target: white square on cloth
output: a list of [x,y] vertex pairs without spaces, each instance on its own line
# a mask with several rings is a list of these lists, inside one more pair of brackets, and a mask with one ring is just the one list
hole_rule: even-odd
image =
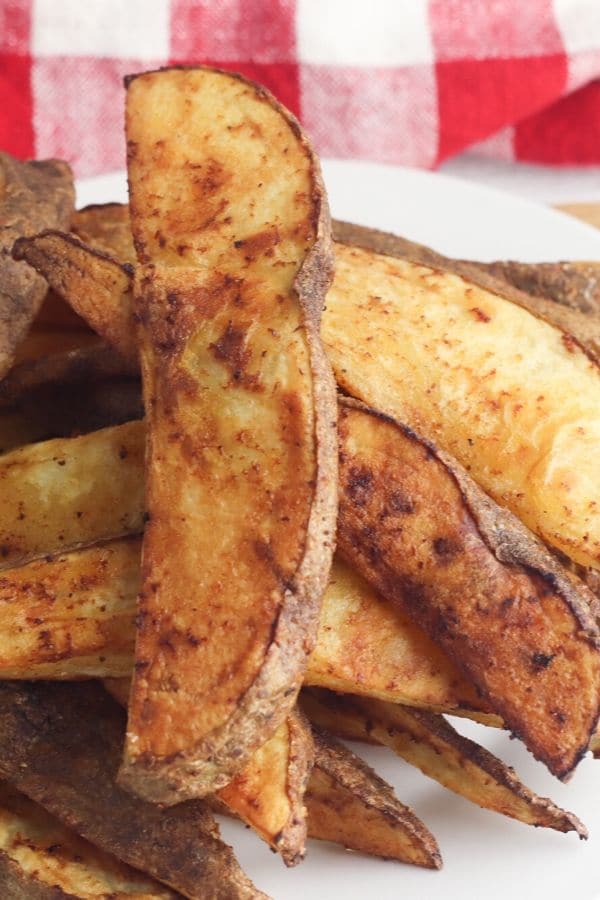
[[427,0],[297,0],[296,27],[299,61],[315,65],[371,66],[390,67],[433,62],[433,51],[429,25]]
[[32,53],[38,56],[98,56],[102,57],[147,58],[163,62],[168,58],[170,26],[169,19],[169,0],[82,0],[34,0],[32,11]]

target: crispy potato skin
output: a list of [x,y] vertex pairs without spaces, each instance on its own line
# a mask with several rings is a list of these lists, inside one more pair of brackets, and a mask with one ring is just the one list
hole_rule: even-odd
[[66,300],[75,311],[103,338],[127,359],[135,361],[137,357],[137,348],[132,321],[131,267],[123,265],[102,251],[85,244],[71,234],[50,230],[46,230],[31,237],[21,238],[14,243],[12,258],[25,261],[43,277],[54,291]]
[[316,634],[318,614],[333,552],[336,508],[335,396],[333,379],[319,340],[319,319],[331,268],[328,210],[317,161],[298,125],[266,92],[243,79],[213,70],[172,70],[138,76],[129,82],[127,125],[132,224],[140,266],[136,273],[136,304],[149,435],[146,501],[149,521],[145,531],[135,672],[122,780],[145,797],[170,803],[210,792],[226,784],[283,721],[293,705]]
[[536,296],[549,299],[587,314],[600,314],[600,265],[596,262],[567,262],[527,264],[515,261],[498,261],[489,264],[471,263],[471,265],[484,270],[494,277],[505,280],[521,291]]
[[302,860],[305,854],[305,844],[307,831],[305,795],[314,760],[314,748],[311,728],[298,709],[294,709],[270,739],[256,751],[247,765],[231,782],[219,791],[217,795],[230,811],[237,815],[260,835],[275,851],[279,852],[287,866],[294,866]]
[[105,900],[109,897],[115,900],[175,900],[182,896],[130,868],[115,858],[93,846],[63,825],[38,805],[6,784],[0,784],[0,879],[3,900],[72,900],[83,897],[87,900]]
[[136,256],[131,230],[131,225],[128,204],[108,203],[105,204],[93,204],[75,211],[71,221],[71,232],[77,236],[81,241],[104,253],[113,255],[122,263],[135,264]]
[[75,684],[19,683],[2,682],[0,688],[0,776],[86,839],[130,865],[146,872],[189,898],[201,900],[227,900],[264,897],[251,884],[238,867],[231,850],[219,840],[217,828],[209,811],[199,801],[181,805],[175,810],[165,810],[131,795],[117,785],[115,779],[120,758],[125,724],[123,712],[101,687],[92,682]]
[[[143,528],[143,485],[139,477],[144,453],[144,430],[142,422],[133,422],[74,438],[53,440],[15,450],[0,457],[0,490],[2,497],[0,512],[0,571],[34,558],[124,535],[140,533]],[[106,478],[107,469],[111,470],[111,479]]]
[[595,600],[584,584],[570,577],[511,514],[496,507],[455,463],[406,428],[351,401],[344,401],[340,410],[340,502],[338,544],[341,554],[384,595],[405,610],[450,656],[504,721],[559,778],[567,778],[585,751],[598,722],[600,693],[600,643],[598,630],[588,608]]
[[314,729],[315,751],[315,766],[307,794],[311,837],[334,841],[350,849],[434,869],[442,868],[442,860],[435,838],[410,809],[398,801],[391,787],[372,770],[367,764],[321,729]]
[[586,828],[574,815],[559,808],[551,800],[537,796],[523,784],[512,769],[482,747],[459,734],[442,716],[377,700],[310,691],[305,697],[307,711],[312,721],[324,727],[330,726],[359,740],[373,741],[389,747],[402,758],[442,785],[483,808],[500,813],[535,827],[547,827],[562,832],[575,831],[582,839],[588,837]]
[[68,228],[74,205],[74,188],[71,170],[65,162],[53,160],[21,162],[7,154],[0,152],[0,334],[0,379],[6,372],[12,363],[17,346],[25,335],[47,292],[46,283],[36,272],[23,263],[13,260],[10,255],[14,241],[21,236],[34,234],[45,228]]
[[[509,508],[545,541],[582,565],[600,568],[600,511],[595,492],[600,474],[600,416],[597,398],[600,385],[594,317],[584,316],[551,301],[530,297],[479,272],[435,256],[396,258],[356,247],[337,245],[336,273],[323,320],[323,335],[338,381],[346,392],[394,416],[453,454],[500,504]],[[366,245],[380,246],[379,236],[353,227],[347,236]],[[389,253],[394,237],[384,235],[380,244]],[[405,254],[403,241],[398,255]]]

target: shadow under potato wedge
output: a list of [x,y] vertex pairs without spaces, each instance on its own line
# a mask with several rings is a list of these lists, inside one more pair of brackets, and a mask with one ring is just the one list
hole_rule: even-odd
[[20,236],[34,234],[45,228],[68,228],[73,211],[75,195],[72,174],[67,163],[57,160],[32,161],[22,162],[2,152],[0,158],[0,378],[4,376],[12,364],[16,349],[26,334],[47,293],[47,284],[34,269],[21,262],[15,261],[10,255],[13,243]]
[[105,900],[109,897],[117,897],[121,900],[176,900],[182,896],[123,863],[115,857],[97,848],[58,821],[42,807],[5,783],[0,783],[0,882],[3,900],[73,900],[82,896],[89,900]]
[[162,809],[128,793],[116,783],[125,727],[125,716],[118,705],[101,686],[91,682],[68,684],[41,682],[27,683],[1,682],[0,687],[0,776],[87,840],[131,866],[147,873],[192,900],[244,900],[265,897],[251,883],[238,866],[231,849],[220,841],[218,828],[207,808],[199,801],[179,805],[176,809]]
[[301,695],[301,706],[312,722],[348,739],[372,741],[388,747],[399,756],[445,787],[483,808],[500,813],[535,827],[546,827],[562,832],[574,831],[583,839],[588,837],[586,828],[575,815],[561,809],[550,800],[536,795],[521,782],[514,771],[495,756],[473,741],[462,736],[441,715],[369,698],[337,695],[327,691],[304,690]]
[[134,676],[121,781],[144,797],[168,803],[212,792],[229,780],[276,729],[293,706],[316,635],[321,597],[327,581],[335,536],[337,469],[335,385],[319,336],[319,318],[332,266],[328,210],[317,159],[299,125],[265,90],[239,76],[205,68],[176,68],[132,77],[127,82],[126,126],[132,227],[137,254],[135,300],[147,426],[146,513]]
[[453,460],[401,424],[352,400],[341,400],[339,418],[340,466],[340,497],[338,548],[341,555],[392,603],[399,605],[450,657],[512,731],[522,739],[530,751],[557,776],[566,780],[587,749],[600,715],[600,634],[592,613],[597,599],[581,581],[568,574],[513,515],[495,505]]
[[[89,346],[50,354],[15,365],[0,384],[0,454],[22,446],[55,438],[70,437],[126,422],[143,416],[140,379],[111,347],[98,343]],[[33,338],[48,338],[48,332],[29,336]]]

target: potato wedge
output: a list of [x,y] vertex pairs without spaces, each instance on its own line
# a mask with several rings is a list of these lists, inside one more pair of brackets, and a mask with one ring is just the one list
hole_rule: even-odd
[[328,723],[336,730],[354,739],[370,740],[389,747],[399,756],[445,787],[480,806],[537,827],[546,827],[562,832],[574,831],[583,839],[588,837],[587,830],[576,816],[559,808],[551,800],[539,797],[524,785],[513,770],[484,748],[461,735],[441,716],[422,710],[412,709],[378,700],[336,695],[323,691],[302,693],[302,705],[313,722],[323,727]]
[[509,727],[556,776],[566,779],[587,749],[600,715],[600,634],[590,610],[597,600],[583,583],[570,576],[514,516],[492,503],[456,463],[404,426],[353,401],[341,401],[339,418],[340,472],[339,551],[374,587],[413,618],[447,653]]
[[331,272],[329,216],[317,160],[295,120],[261,88],[237,76],[208,69],[172,69],[129,79],[126,122],[133,235],[141,266],[136,270],[136,299],[148,433],[146,503],[149,521],[145,531],[134,679],[121,781],[144,797],[169,803],[211,792],[227,783],[279,726],[293,706],[316,635],[321,597],[329,575],[335,532],[337,474],[335,387],[319,338],[320,314]]
[[[54,680],[87,677],[118,678],[133,669],[134,622],[140,578],[140,538],[124,538],[34,561],[0,573],[0,678],[20,679],[43,678]],[[335,558],[329,583],[323,598],[317,644],[308,661],[303,683],[458,714],[476,716],[486,723],[501,724],[449,660],[416,625],[381,598],[341,560]]]
[[0,151],[0,377],[6,373],[12,364],[17,347],[26,334],[47,293],[47,284],[35,271],[23,263],[13,260],[10,254],[15,240],[21,236],[34,234],[45,228],[63,228],[69,226],[74,204],[74,188],[71,170],[65,162],[53,160],[22,162]]
[[112,898],[139,900],[176,900],[182,896],[122,863],[114,857],[96,848],[61,823],[40,806],[4,783],[0,783],[0,879],[3,900],[69,900],[84,897],[88,900],[108,900]]
[[398,801],[391,787],[358,757],[322,730],[315,728],[315,765],[306,796],[311,837],[340,843],[349,849],[434,869],[441,869],[442,861],[436,839],[410,809]]
[[131,267],[120,263],[100,250],[83,243],[71,234],[48,230],[34,236],[18,239],[13,248],[13,258],[25,261],[44,277],[53,290],[66,300],[73,309],[102,337],[127,359],[136,360],[138,353],[132,319]]
[[[142,533],[143,527],[143,484],[140,473],[144,451],[144,434],[142,423],[132,422],[76,438],[51,440],[12,451],[0,457],[0,482],[3,501],[0,508],[0,571],[30,559],[128,534]],[[106,471],[111,471],[111,478],[106,478]]]
[[382,246],[391,254],[394,238],[354,227],[347,229],[347,240],[373,249],[337,245],[335,278],[327,298],[327,310],[323,319],[323,335],[339,384],[348,393],[393,416],[454,455],[482,487],[548,543],[582,565],[600,568],[600,509],[595,492],[600,476],[600,372],[596,361],[600,350],[600,321],[552,302],[529,296],[468,267],[439,258],[434,269],[430,250],[427,262],[372,252]]
[[131,225],[128,204],[113,203],[94,204],[75,211],[71,223],[71,231],[82,241],[103,252],[113,254],[123,263],[136,263],[136,257],[131,230]]
[[0,679],[72,679],[107,676],[130,676],[133,667],[135,603],[140,581],[140,537],[107,542],[93,547],[31,562],[23,566],[0,572]]
[[179,806],[176,810],[165,810],[133,796],[118,786],[115,780],[121,753],[125,722],[123,712],[101,687],[92,682],[75,684],[20,683],[0,682],[0,776],[83,837],[124,862],[149,874],[187,897],[200,900],[262,897],[239,868],[230,849],[220,841],[216,824],[207,809],[198,801]]

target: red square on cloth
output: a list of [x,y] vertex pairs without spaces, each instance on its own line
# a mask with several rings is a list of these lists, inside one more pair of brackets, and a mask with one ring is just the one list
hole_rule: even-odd
[[3,54],[0,58],[0,120],[0,148],[20,158],[29,158],[35,156],[32,112],[31,63],[28,55]]
[[439,62],[436,66],[440,125],[438,161],[445,159],[504,127],[537,111],[562,93],[567,79],[567,60],[563,53],[550,56],[512,59],[460,60],[449,62]]
[[514,142],[516,158],[522,161],[539,162],[556,165],[564,164],[597,165],[600,159],[600,81],[595,81],[560,100],[531,118],[521,122],[516,126]]

